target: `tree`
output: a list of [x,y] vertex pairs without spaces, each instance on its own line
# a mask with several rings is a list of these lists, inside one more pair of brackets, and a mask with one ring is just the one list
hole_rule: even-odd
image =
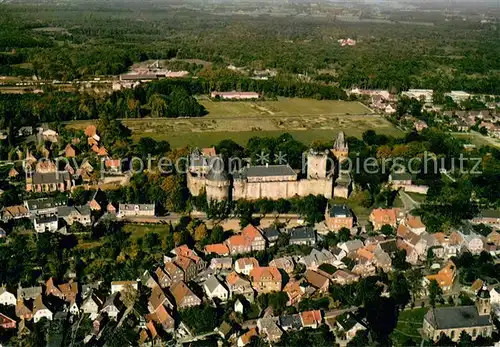
[[194,233],[194,239],[195,241],[199,241],[205,239],[208,235],[208,231],[206,225],[203,223],[201,223],[195,228]]
[[398,307],[403,308],[409,303],[411,298],[409,284],[406,278],[402,272],[398,271],[393,274],[393,278],[391,282],[390,289],[390,295],[394,300]]
[[437,301],[441,299],[443,293],[441,288],[438,283],[435,279],[432,279],[429,284],[428,286],[429,300],[432,307],[435,307]]
[[284,292],[275,292],[277,293],[273,293],[269,294],[268,299],[269,306],[271,306],[276,314],[281,314],[284,310],[288,301],[288,295]]
[[349,229],[344,227],[343,227],[339,230],[338,235],[338,241],[340,242],[344,242],[349,241],[351,237],[351,233]]
[[385,224],[381,227],[380,232],[383,234],[387,236],[391,236],[394,235],[394,229],[391,225]]
[[410,268],[410,269],[405,272],[405,273],[407,280],[412,296],[412,300],[414,303],[416,299],[420,297],[423,289],[423,286],[422,281],[423,277],[422,270],[419,268]]

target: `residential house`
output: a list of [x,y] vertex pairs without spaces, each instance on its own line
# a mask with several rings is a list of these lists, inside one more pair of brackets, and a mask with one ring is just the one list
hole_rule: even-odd
[[391,183],[394,188],[398,188],[408,186],[412,184],[412,178],[411,174],[404,172],[394,172],[389,175],[389,183]]
[[354,222],[354,217],[350,209],[345,205],[333,205],[329,208],[328,204],[325,213],[325,222],[329,230],[337,231],[343,228],[352,229]]
[[52,320],[53,318],[53,314],[51,310],[47,307],[43,300],[43,299],[42,295],[38,295],[35,299],[33,303],[33,319],[35,323],[39,322],[40,320],[44,318],[48,320]]
[[232,268],[232,258],[228,257],[223,257],[225,258],[213,258],[209,267],[214,270],[231,270]]
[[2,313],[0,313],[0,328],[5,329],[15,329],[16,327],[16,321]]
[[303,327],[305,328],[309,328],[316,329],[321,325],[322,321],[322,315],[320,310],[315,310],[311,311],[305,311],[300,313],[301,322]]
[[15,206],[11,206],[5,207],[2,211],[2,220],[5,222],[12,220],[20,219],[29,217],[29,213],[27,208],[23,205],[13,205]]
[[270,247],[274,246],[279,238],[280,232],[277,228],[273,227],[268,227],[270,228],[264,228],[262,231],[262,233],[264,237],[267,241]]
[[292,278],[285,286],[283,290],[288,296],[288,300],[287,305],[289,306],[297,304],[301,300],[305,293],[305,289],[301,284],[301,282],[296,280]]
[[111,292],[112,294],[123,291],[132,289],[136,291],[138,290],[138,282],[136,281],[112,281],[111,284]]
[[337,320],[337,325],[338,329],[342,332],[344,337],[344,341],[348,342],[352,340],[356,335],[360,331],[366,330],[366,327],[362,324],[349,313],[340,316]]
[[463,235],[461,235],[463,240],[462,247],[466,248],[469,251],[473,254],[480,254],[483,250],[485,246],[486,242],[484,241],[486,241],[484,237],[475,233],[471,231],[468,231],[467,230],[468,234],[460,233]]
[[28,200],[24,201],[24,205],[28,211],[29,215],[32,217],[39,215],[50,215],[57,214],[58,207],[61,206],[66,205],[66,201],[58,200],[53,199],[55,198],[39,198],[41,199]]
[[110,319],[117,320],[123,308],[123,304],[120,299],[121,292],[119,291],[115,291],[107,298],[100,312],[100,316],[101,315],[105,313]]
[[115,206],[110,202],[106,207],[106,212],[110,214],[114,214],[113,215],[117,213],[117,210]]
[[52,233],[57,231],[58,229],[58,220],[57,216],[53,215],[49,215],[45,216],[40,216],[35,218],[33,223],[34,225],[35,230],[37,233],[50,232]]
[[233,236],[226,240],[226,244],[228,247],[232,255],[251,252],[264,250],[266,246],[266,241],[263,236],[260,230],[252,225],[250,224],[244,228],[240,234]]
[[107,198],[106,193],[104,193],[101,189],[97,189],[92,195],[88,203],[88,207],[93,211],[100,211],[105,207],[107,202]]
[[66,158],[72,158],[76,157],[77,153],[77,151],[75,147],[70,144],[68,144],[65,148],[64,153]]
[[238,273],[242,273],[248,276],[253,269],[260,266],[258,262],[255,258],[251,257],[244,257],[246,258],[241,258],[235,261],[235,271]]
[[91,319],[95,319],[99,313],[101,307],[102,307],[103,303],[101,299],[92,291],[91,294],[86,297],[83,301],[81,307],[82,312],[91,316]]
[[203,287],[205,292],[207,296],[211,299],[217,298],[223,302],[227,300],[229,297],[229,291],[222,284],[217,278],[217,277],[212,275],[205,281]]
[[177,266],[183,271],[184,275],[183,280],[187,282],[191,281],[192,280],[197,276],[198,272],[198,270],[195,262],[190,258],[182,256],[177,256],[174,261]]
[[15,309],[16,315],[19,319],[23,320],[31,320],[33,317],[33,311],[27,306],[27,302],[22,298],[18,298]]
[[176,282],[181,281],[184,279],[184,274],[183,270],[178,267],[174,262],[166,262],[165,265],[164,270],[167,275],[168,275],[169,279],[168,285],[165,285],[165,287],[170,285],[172,283]]
[[177,309],[181,309],[200,305],[201,301],[191,290],[183,281],[180,281],[175,283],[170,287],[170,291],[176,302]]
[[58,207],[58,217],[63,219],[68,225],[72,225],[77,222],[85,226],[88,226],[92,224],[90,207],[87,204],[82,206],[62,206]]
[[15,306],[17,301],[15,295],[11,292],[7,290],[5,286],[1,286],[3,287],[0,287],[0,305],[9,306]]
[[292,245],[306,245],[311,246],[316,244],[316,233],[313,228],[309,227],[299,227],[301,228],[296,228],[291,231],[290,234],[289,243]]
[[258,337],[258,334],[256,328],[251,328],[251,329],[239,337],[237,341],[237,346],[240,347],[246,346],[246,345],[250,343],[252,338],[257,337]]
[[346,270],[338,269],[333,275],[333,277],[332,282],[341,285],[345,285],[353,283],[358,281],[360,276]]
[[119,159],[108,159],[103,163],[105,164],[106,172],[112,174],[117,174],[121,173],[121,163]]
[[329,279],[323,275],[315,271],[311,270],[307,270],[304,276],[307,282],[315,288],[320,292],[324,293],[328,292],[329,283]]
[[162,327],[163,330],[168,333],[172,333],[175,328],[175,322],[174,318],[170,315],[164,305],[160,305],[153,313],[146,315],[146,319],[150,321],[147,325],[149,329],[154,331],[154,325],[151,324],[151,322],[154,322]]
[[337,259],[329,250],[325,249],[320,250],[312,249],[310,254],[306,256],[300,258],[299,262],[305,265],[307,269],[315,270],[321,265],[325,263],[333,265],[336,263]]
[[436,274],[431,275],[427,275],[424,279],[424,283],[427,285],[431,280],[436,280],[439,285],[443,291],[443,292],[447,292],[451,290],[453,286],[457,273],[457,269],[455,264],[450,260],[448,260],[444,267]]
[[87,137],[92,137],[96,135],[97,133],[97,129],[95,125],[89,125],[85,128],[84,133]]
[[249,275],[252,281],[252,286],[256,289],[258,293],[269,293],[275,291],[281,291],[282,285],[282,276],[277,267],[257,267],[252,269]]
[[398,208],[384,209],[379,208],[372,210],[372,211],[369,217],[370,222],[374,225],[374,230],[380,230],[383,225],[389,225],[396,229],[398,219],[398,215],[400,210]]
[[302,329],[302,320],[300,315],[298,314],[293,314],[291,315],[284,315],[279,317],[279,323],[282,329],[286,331],[293,331]]
[[157,311],[160,307],[160,306],[164,306],[172,310],[174,307],[173,303],[170,301],[159,286],[154,286],[151,291],[151,294],[148,300],[148,309],[150,313],[153,313]]
[[47,296],[51,295],[59,298],[68,302],[74,302],[79,292],[78,287],[78,283],[71,281],[67,283],[62,283],[60,284],[56,283],[52,277],[46,281],[46,286],[45,295]]
[[250,302],[254,302],[254,291],[249,281],[240,276],[235,272],[233,271],[226,276],[226,284],[232,298],[235,295],[242,295]]
[[204,250],[205,254],[214,254],[220,256],[228,256],[230,253],[229,249],[225,244],[221,243],[217,244],[212,244],[206,245]]
[[493,231],[489,234],[488,234],[486,239],[487,243],[497,245],[495,246],[500,246],[500,233],[496,231]]
[[185,245],[181,245],[173,249],[171,252],[177,256],[174,259],[175,262],[181,258],[188,258],[194,263],[196,267],[196,271],[199,272],[206,268],[206,262],[199,257],[195,251],[190,249]]
[[286,273],[291,274],[294,270],[295,267],[293,258],[290,256],[285,256],[280,258],[276,258],[269,262],[269,266],[278,267],[276,268],[281,269],[285,271]]
[[257,320],[257,326],[260,334],[265,334],[267,341],[271,344],[280,340],[282,335],[283,335],[283,331],[279,328],[278,323],[278,317],[268,317],[266,318],[261,318]]
[[[154,272],[156,279],[156,281],[161,288],[169,287],[173,282],[171,278],[167,274],[159,265]],[[182,280],[182,276],[177,279],[178,280]]]
[[357,251],[357,249],[362,248],[364,245],[362,241],[357,239],[356,240],[352,240],[341,243],[337,245],[339,248],[345,251],[347,255]]
[[155,204],[124,204],[120,203],[118,211],[118,217],[138,217],[136,216],[145,217],[155,217]]
[[238,299],[237,299],[234,304],[234,311],[238,313],[243,314],[244,312],[244,306],[242,302]]
[[406,217],[405,223],[406,225],[410,231],[418,235],[420,235],[426,231],[426,227],[419,216],[414,216],[410,215]]

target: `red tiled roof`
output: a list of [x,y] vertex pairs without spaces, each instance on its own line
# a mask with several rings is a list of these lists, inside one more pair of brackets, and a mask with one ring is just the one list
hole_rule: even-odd
[[305,311],[301,313],[301,317],[304,325],[307,325],[320,324],[322,320],[321,311],[319,310],[315,310],[311,311]]
[[225,255],[229,254],[229,248],[224,244],[220,243],[218,244],[210,244],[205,246],[205,252],[208,253],[214,253],[218,255]]
[[264,277],[271,278],[268,280],[273,281],[280,282],[282,281],[282,277],[280,272],[279,272],[278,268],[274,267],[254,267],[250,272],[250,276],[253,280],[254,281],[259,282]]

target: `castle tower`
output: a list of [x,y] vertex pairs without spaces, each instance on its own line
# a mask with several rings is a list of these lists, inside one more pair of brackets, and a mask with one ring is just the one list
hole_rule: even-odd
[[317,152],[311,149],[307,154],[307,179],[322,179],[327,177],[328,152],[329,151],[321,152]]
[[332,152],[339,162],[341,162],[348,157],[349,149],[347,142],[345,140],[345,136],[344,132],[340,131],[338,134],[333,146]]
[[483,285],[482,289],[479,290],[476,296],[476,300],[475,304],[479,315],[490,315],[491,311],[490,293],[489,292],[486,286],[487,285]]
[[206,188],[207,200],[215,200],[220,201],[229,199],[229,195],[230,187],[231,183],[227,173],[224,169],[222,161],[215,161],[212,165],[208,172],[206,176]]

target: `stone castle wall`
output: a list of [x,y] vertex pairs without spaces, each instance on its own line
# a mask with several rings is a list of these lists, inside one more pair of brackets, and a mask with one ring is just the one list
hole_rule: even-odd
[[195,176],[188,172],[187,177],[187,186],[192,196],[198,196],[202,190],[202,189],[206,187],[206,181],[205,177]]
[[329,179],[321,179],[313,180],[303,179],[296,181],[268,182],[247,182],[243,180],[234,180],[232,195],[233,200],[241,199],[254,200],[264,198],[276,200],[281,198],[288,199],[296,196],[319,195],[323,195],[327,198],[332,198],[332,193],[333,181],[330,177]]

